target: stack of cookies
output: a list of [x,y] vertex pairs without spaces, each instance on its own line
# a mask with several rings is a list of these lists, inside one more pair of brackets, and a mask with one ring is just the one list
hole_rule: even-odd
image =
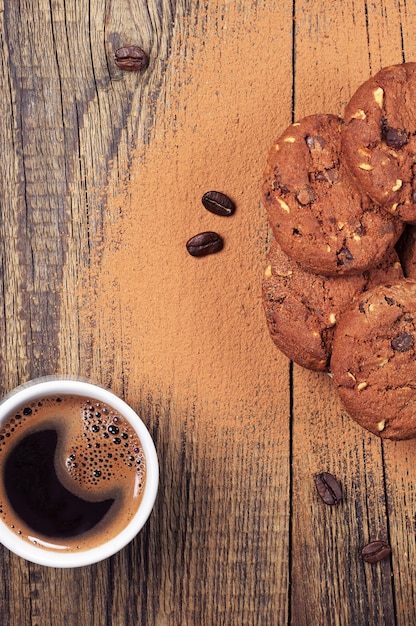
[[268,328],[275,344],[288,357],[303,367],[319,371],[330,371],[340,397],[351,417],[367,429],[381,437],[401,439],[416,437],[416,62],[386,67],[360,86],[347,105],[342,119],[332,114],[310,115],[288,127],[270,149],[263,185],[264,198],[273,235],[263,282],[263,301]]

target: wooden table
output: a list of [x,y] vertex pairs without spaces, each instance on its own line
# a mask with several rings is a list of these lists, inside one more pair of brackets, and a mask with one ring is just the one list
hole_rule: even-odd
[[[187,0],[64,0],[0,1],[1,57],[1,279],[0,357],[2,393],[33,377],[54,373],[85,376],[110,388],[138,410],[154,437],[160,458],[161,482],[156,506],[143,532],[122,552],[100,564],[75,570],[48,569],[28,563],[1,548],[0,623],[15,626],[84,624],[88,626],[285,625],[409,626],[416,623],[416,483],[415,442],[382,442],[353,423],[338,404],[330,377],[295,367],[274,348],[265,327],[260,291],[270,233],[259,190],[269,145],[291,121],[315,112],[340,113],[358,85],[383,66],[416,59],[416,5],[406,0],[371,2],[300,0],[214,0],[204,3]],[[226,247],[218,254],[195,260],[184,249],[189,236],[210,229],[223,235]],[[125,73],[113,63],[116,48],[136,43],[150,54],[149,68],[139,73]],[[338,507],[325,506],[317,495],[312,477],[319,471],[331,471],[341,481],[345,498]],[[230,219],[213,215],[202,208],[201,195],[212,188],[223,191],[235,200],[238,209]],[[360,559],[361,546],[382,537],[392,545],[392,558],[371,566]]]

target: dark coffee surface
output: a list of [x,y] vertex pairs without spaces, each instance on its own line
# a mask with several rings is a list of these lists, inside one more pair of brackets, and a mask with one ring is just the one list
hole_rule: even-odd
[[78,497],[65,488],[59,480],[55,468],[54,457],[58,439],[57,432],[53,430],[45,430],[30,434],[22,439],[14,448],[8,456],[4,472],[5,489],[11,505],[18,515],[36,532],[53,537],[70,537],[88,531],[101,521],[114,502],[114,498],[93,502]]
[[55,549],[79,550],[95,547],[117,535],[128,523],[136,512],[141,500],[145,482],[146,469],[144,455],[139,438],[126,419],[109,406],[91,399],[66,395],[59,397],[46,397],[24,406],[12,414],[0,430],[0,458],[2,465],[0,488],[0,515],[9,527],[28,540]]

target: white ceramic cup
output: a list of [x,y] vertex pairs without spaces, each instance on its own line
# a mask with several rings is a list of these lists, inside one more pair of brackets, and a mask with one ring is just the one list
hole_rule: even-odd
[[27,560],[41,565],[60,568],[85,566],[104,560],[121,550],[133,539],[145,524],[153,508],[157,493],[159,478],[159,468],[156,450],[152,439],[145,425],[133,409],[120,398],[107,389],[83,380],[49,377],[46,377],[30,381],[16,388],[0,402],[0,428],[22,405],[47,396],[74,395],[106,403],[122,415],[130,424],[136,432],[141,442],[146,464],[146,480],[141,502],[137,511],[121,532],[97,547],[73,552],[65,552],[53,551],[43,548],[38,544],[33,544],[22,538],[0,518],[0,542],[17,555]]

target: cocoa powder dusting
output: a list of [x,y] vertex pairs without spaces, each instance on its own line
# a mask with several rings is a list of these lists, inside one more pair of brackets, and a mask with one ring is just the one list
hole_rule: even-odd
[[[288,408],[288,383],[284,358],[273,349],[265,326],[259,285],[264,267],[268,228],[265,213],[260,204],[260,186],[267,147],[280,119],[289,120],[291,83],[287,79],[290,63],[271,69],[262,46],[266,36],[273,46],[282,35],[290,46],[290,34],[276,33],[266,7],[249,14],[232,5],[226,7],[225,26],[218,31],[215,21],[195,26],[197,30],[175,38],[163,82],[164,95],[157,102],[150,146],[138,148],[126,182],[115,197],[108,195],[102,247],[97,245],[94,305],[90,289],[83,314],[84,324],[90,326],[92,310],[95,369],[102,373],[115,366],[114,380],[117,385],[117,368],[127,375],[128,394],[134,397],[140,385],[151,396],[172,395],[180,408],[196,401],[196,413],[203,415],[207,429],[217,436],[219,427],[242,427],[242,438],[249,423],[268,429]],[[226,241],[223,252],[196,260],[187,253],[185,243],[195,232],[217,230]],[[201,195],[213,188],[231,196],[239,209],[227,220],[207,212],[201,204]],[[116,345],[120,363],[106,362],[105,345]],[[278,98],[282,105],[277,113],[275,103]]]

